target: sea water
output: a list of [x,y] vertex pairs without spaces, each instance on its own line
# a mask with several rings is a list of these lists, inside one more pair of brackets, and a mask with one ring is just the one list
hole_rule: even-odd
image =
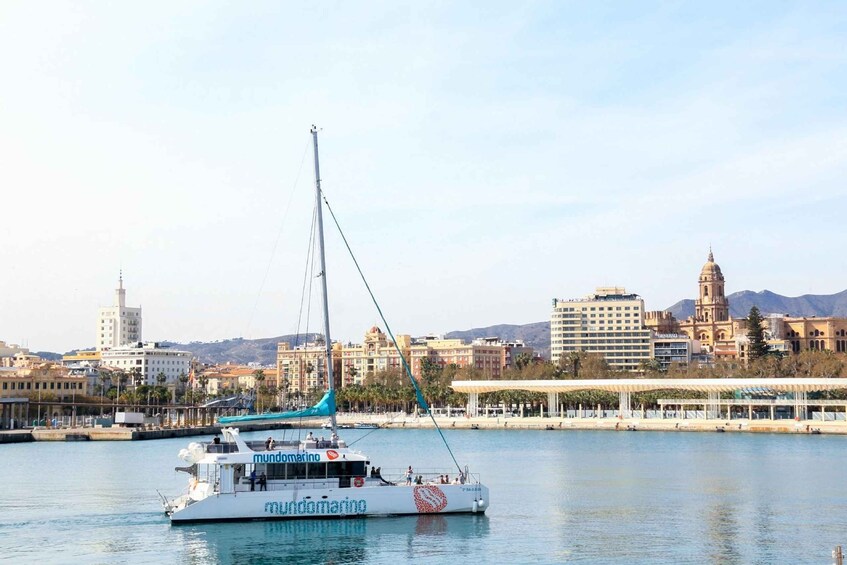
[[[171,497],[184,491],[188,476],[173,469],[182,463],[175,454],[193,438],[127,442],[28,443],[0,446],[0,561],[15,563],[400,563],[405,562],[446,563],[830,563],[833,546],[847,544],[847,436],[663,432],[472,430],[446,430],[445,434],[459,463],[478,475],[490,490],[490,509],[483,515],[245,522],[172,526],[163,514],[157,490]],[[399,475],[410,464],[417,473],[457,470],[435,430],[343,430],[343,436],[388,475]],[[252,433],[244,437],[263,440],[268,434]],[[288,430],[285,440],[306,432]],[[282,430],[271,435],[282,440]]]

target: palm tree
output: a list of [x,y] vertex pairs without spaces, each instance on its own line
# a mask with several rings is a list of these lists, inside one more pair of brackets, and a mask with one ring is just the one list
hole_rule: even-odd
[[264,387],[264,382],[266,378],[263,369],[258,369],[253,372],[254,380],[254,391],[256,395],[259,407],[257,412],[261,412],[261,396],[264,390],[265,394],[267,391]]
[[311,379],[311,374],[314,372],[315,368],[311,361],[307,361],[304,369],[307,375],[307,386]]
[[125,390],[129,377],[124,371],[118,371],[118,387],[115,398],[116,398],[116,402],[120,402],[121,390],[120,390],[122,385]]
[[102,411],[103,398],[103,394],[109,389],[105,386],[108,379],[110,382],[110,373],[106,371],[101,369],[102,370],[98,370],[98,380],[100,384],[101,409]]
[[207,383],[208,385],[209,378],[205,375],[201,375],[197,380],[200,387],[200,398],[203,399],[205,398],[207,393],[206,388]]
[[355,382],[355,378],[358,373],[358,372],[357,368],[353,365],[351,364],[347,366],[347,371],[346,371],[349,377],[349,384],[354,384]]
[[532,362],[532,357],[527,353],[521,353],[516,356],[515,361],[515,368],[520,371],[521,370]]
[[137,388],[144,383],[144,377],[141,372],[140,368],[134,366],[130,371],[130,377],[135,388]]
[[180,389],[183,396],[185,396],[186,392],[186,387],[189,380],[189,377],[183,372],[178,376],[178,380],[180,384]]
[[282,381],[280,390],[282,398],[281,404],[284,409],[287,407],[289,400],[288,395],[289,397],[290,381],[287,377],[284,377]]

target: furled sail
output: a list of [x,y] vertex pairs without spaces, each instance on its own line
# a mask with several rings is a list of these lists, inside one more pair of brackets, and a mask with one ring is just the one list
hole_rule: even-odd
[[325,417],[333,415],[336,410],[335,395],[333,390],[329,390],[317,404],[309,408],[295,411],[257,414],[238,416],[223,417],[219,418],[219,423],[224,424],[228,424],[244,422],[299,418]]

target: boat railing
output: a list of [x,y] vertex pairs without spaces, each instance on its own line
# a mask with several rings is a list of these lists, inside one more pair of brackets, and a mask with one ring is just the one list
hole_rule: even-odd
[[[254,451],[267,451],[267,445],[266,440],[259,441],[254,440],[244,442]],[[273,448],[288,447],[296,447],[301,443],[297,440],[279,440],[281,441],[273,440]]]
[[[447,484],[479,484],[479,474],[471,473],[461,478],[454,470],[430,470],[416,471],[413,469],[411,480],[411,484],[424,484],[428,485]],[[408,484],[405,470],[398,470],[392,469],[387,471],[381,469],[380,476],[386,481],[396,485],[404,485]],[[446,477],[446,482],[441,481]]]
[[[302,447],[308,449],[336,449],[346,447],[343,440],[292,440],[278,441],[274,440],[273,445],[270,450],[287,449]],[[245,444],[253,451],[268,451],[268,444],[264,441],[249,441]]]
[[204,443],[206,453],[234,453],[239,451],[237,444],[233,443]]

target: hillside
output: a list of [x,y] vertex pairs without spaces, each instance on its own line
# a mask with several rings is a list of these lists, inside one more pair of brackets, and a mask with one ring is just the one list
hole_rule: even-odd
[[[224,363],[229,362],[243,364],[252,362],[264,365],[276,365],[277,343],[285,341],[293,345],[297,336],[287,335],[277,337],[254,339],[238,338],[212,342],[192,342],[188,343],[162,342],[166,346],[190,352],[204,362],[213,363]],[[475,338],[495,336],[505,340],[521,340],[545,357],[549,356],[550,341],[549,321],[519,325],[506,324],[446,333],[445,337],[471,340]],[[314,340],[317,334],[311,334],[307,337],[299,336],[299,343]]]
[[165,346],[190,352],[202,362],[215,364],[230,362],[238,364],[257,363],[264,365],[276,365],[277,344],[281,342],[287,342],[293,346],[296,340],[299,344],[314,340],[317,334],[310,334],[306,335],[288,335],[268,338],[250,339],[237,338],[212,342],[192,342],[188,343],[160,342]]
[[[774,313],[782,313],[794,316],[813,316],[822,317],[826,316],[847,317],[847,290],[831,295],[805,295],[797,297],[786,297],[767,290],[759,292],[745,290],[728,295],[731,316],[735,318],[742,318],[747,316],[751,307],[755,304],[763,314]],[[685,299],[667,308],[677,319],[682,320],[694,314],[694,300]]]
[[447,333],[445,337],[455,339],[462,339],[469,341],[476,338],[491,337],[498,337],[506,341],[515,340],[522,340],[530,347],[545,358],[549,358],[550,348],[550,321],[544,321],[520,325],[514,325],[504,324]]

